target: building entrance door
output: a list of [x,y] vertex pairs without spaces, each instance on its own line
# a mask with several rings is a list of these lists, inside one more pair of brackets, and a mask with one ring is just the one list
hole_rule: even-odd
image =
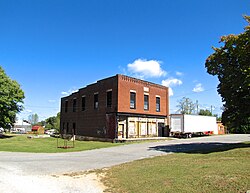
[[124,124],[119,124],[118,129],[118,139],[120,139],[124,138]]

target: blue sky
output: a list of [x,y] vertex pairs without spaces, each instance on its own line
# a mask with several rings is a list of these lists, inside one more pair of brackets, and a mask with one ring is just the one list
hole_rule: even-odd
[[241,33],[247,24],[242,17],[245,14],[250,15],[250,0],[208,0],[204,1],[194,0],[106,0],[66,0],[0,0],[0,65],[11,78],[18,81],[25,93],[25,109],[18,117],[26,118],[33,113],[37,113],[41,120],[54,115],[59,111],[60,98],[71,92],[103,78],[118,74],[124,74],[141,78],[153,82],[171,87],[172,95],[170,99],[170,111],[175,114],[177,101],[184,97],[190,98],[194,101],[198,100],[201,108],[209,108],[213,105],[213,113],[221,113],[220,107],[222,106],[221,99],[216,90],[218,82],[217,78],[207,74],[204,64],[206,59],[213,51],[211,46],[220,47],[219,39],[222,35],[235,34]]

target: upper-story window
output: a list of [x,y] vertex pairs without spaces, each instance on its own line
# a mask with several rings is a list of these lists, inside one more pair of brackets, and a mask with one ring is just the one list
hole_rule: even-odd
[[82,96],[82,104],[81,108],[82,106],[82,111],[85,111],[86,107],[86,97],[84,96]]
[[144,94],[144,110],[149,110],[149,95]]
[[98,104],[99,106],[98,99],[98,93],[94,94],[94,109],[98,109]]
[[65,103],[65,112],[68,112],[68,100],[66,100]]
[[160,97],[157,96],[156,99],[156,112],[160,112]]
[[73,100],[73,112],[76,112],[76,105],[77,101],[75,97]]
[[107,96],[106,98],[107,102],[106,100],[107,107],[112,107],[112,90],[108,90],[110,91],[107,91]]
[[130,92],[130,109],[136,109],[136,92]]

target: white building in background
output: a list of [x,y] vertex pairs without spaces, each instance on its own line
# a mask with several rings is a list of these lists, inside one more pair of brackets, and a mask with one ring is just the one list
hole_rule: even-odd
[[10,130],[13,132],[22,133],[26,133],[32,130],[32,125],[29,123],[23,120],[17,120],[14,125],[14,127]]

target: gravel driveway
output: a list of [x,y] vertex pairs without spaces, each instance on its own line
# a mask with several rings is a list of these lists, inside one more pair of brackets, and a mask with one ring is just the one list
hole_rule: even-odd
[[80,176],[76,177],[64,176],[63,174],[67,173],[99,169],[112,166],[131,161],[165,154],[174,152],[194,150],[200,148],[208,148],[226,143],[237,143],[246,141],[250,141],[250,134],[245,134],[243,135],[230,135],[203,137],[187,139],[179,139],[167,141],[142,143],[136,144],[131,144],[120,146],[93,150],[80,152],[62,153],[54,153],[50,154],[46,153],[22,153],[0,152],[0,192],[16,192],[20,193],[35,192],[98,192],[102,192],[103,188],[94,174]]

